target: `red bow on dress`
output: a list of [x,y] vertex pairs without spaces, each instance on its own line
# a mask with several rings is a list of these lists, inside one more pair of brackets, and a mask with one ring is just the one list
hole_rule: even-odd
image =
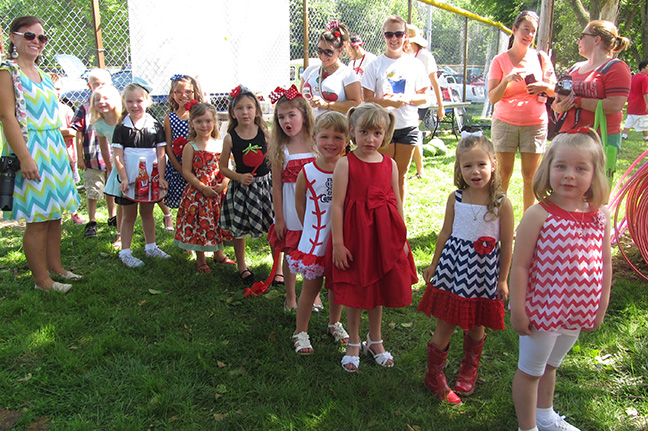
[[396,205],[395,194],[387,192],[375,186],[369,186],[367,193],[367,208],[371,210],[390,203]]
[[273,104],[277,102],[283,95],[290,100],[292,100],[297,97],[304,97],[293,83],[288,89],[284,89],[278,86],[274,91],[270,93],[269,98]]

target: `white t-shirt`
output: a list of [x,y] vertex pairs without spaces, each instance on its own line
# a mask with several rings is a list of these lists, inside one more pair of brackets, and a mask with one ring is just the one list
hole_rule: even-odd
[[[431,73],[436,73],[438,69],[437,64],[433,55],[426,48],[422,48],[413,56],[417,59],[423,64],[425,70],[428,77]],[[436,102],[436,96],[433,89],[431,87],[431,81],[430,83],[430,87],[428,90],[428,104],[419,106],[421,108],[428,106],[431,104]]]
[[[302,93],[306,93],[305,97],[308,98],[308,90],[312,96],[317,96],[327,101],[331,102],[348,100],[346,96],[345,87],[355,82],[359,82],[361,80],[352,69],[344,64],[340,64],[338,68],[330,75],[325,78],[320,86],[321,65],[314,65],[307,68],[302,75],[304,82],[302,89]],[[322,114],[327,109],[317,108],[314,112],[315,116]]]
[[356,74],[360,77],[364,74],[364,72],[370,63],[378,57],[374,54],[366,51],[363,57],[356,60],[351,60],[348,65],[350,67],[354,70]]
[[[413,97],[419,91],[430,87],[430,82],[420,61],[409,55],[403,55],[397,59],[388,58],[383,53],[366,68],[361,81],[362,87],[374,92],[375,97],[382,98],[388,94],[402,94],[406,97]],[[405,105],[399,108],[386,108],[395,114],[396,120],[396,129],[419,126],[418,107],[413,105]]]

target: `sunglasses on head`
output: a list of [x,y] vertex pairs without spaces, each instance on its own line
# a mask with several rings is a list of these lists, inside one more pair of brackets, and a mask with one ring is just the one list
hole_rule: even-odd
[[25,33],[13,31],[13,33],[20,36],[23,36],[25,40],[30,41],[35,40],[33,39],[38,38],[39,42],[44,44],[48,42],[49,38],[48,36],[43,34],[39,35],[34,34],[36,33],[30,32],[23,32]]
[[390,39],[394,37],[394,36],[399,39],[403,38],[405,34],[405,32],[403,31],[399,31],[393,32],[388,31],[384,32],[385,39]]
[[333,56],[335,52],[339,51],[339,49],[332,50],[330,49],[323,49],[318,47],[317,50],[317,54],[320,55],[326,55],[327,57],[331,57]]

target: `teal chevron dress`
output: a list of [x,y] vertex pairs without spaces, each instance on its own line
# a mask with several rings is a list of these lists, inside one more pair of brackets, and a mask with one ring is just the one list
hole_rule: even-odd
[[[41,181],[25,180],[19,171],[16,175],[13,204],[13,211],[4,213],[5,219],[24,220],[28,222],[40,222],[61,219],[63,214],[75,212],[79,205],[79,198],[74,185],[73,175],[69,163],[64,141],[59,129],[61,125],[58,109],[58,101],[53,84],[49,77],[40,70],[41,83],[34,82],[21,72],[20,79],[26,104],[28,137],[27,146],[30,153],[38,165]],[[6,144],[3,148],[3,155],[8,155],[10,150]]]

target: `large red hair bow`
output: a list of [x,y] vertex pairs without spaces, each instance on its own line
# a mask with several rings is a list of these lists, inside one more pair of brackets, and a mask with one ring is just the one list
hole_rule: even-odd
[[277,102],[283,95],[290,100],[292,100],[297,97],[303,97],[303,96],[294,84],[287,89],[282,88],[278,86],[274,91],[270,93],[269,98],[273,104]]

